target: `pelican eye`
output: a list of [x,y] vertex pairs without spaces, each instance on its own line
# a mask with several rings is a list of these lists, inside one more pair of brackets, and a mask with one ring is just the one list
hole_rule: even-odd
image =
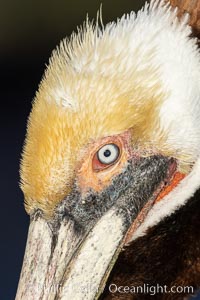
[[108,165],[113,163],[118,159],[120,152],[119,147],[115,144],[107,144],[100,148],[97,153],[97,157],[100,163],[103,164]]

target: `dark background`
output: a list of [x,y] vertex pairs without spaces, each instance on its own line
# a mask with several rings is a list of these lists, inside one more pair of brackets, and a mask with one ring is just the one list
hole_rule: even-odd
[[59,0],[55,1],[49,0],[20,0],[4,1],[0,0],[0,80],[1,86],[0,90],[1,124],[1,177],[0,181],[1,185],[0,220],[1,237],[0,244],[0,300],[9,300],[14,299],[22,263],[29,221],[29,217],[25,213],[23,205],[23,195],[18,186],[19,178],[19,167],[20,157],[26,129],[26,123],[27,117],[31,109],[31,103],[37,88],[51,52],[59,42],[63,38],[70,35],[85,19],[88,12],[90,19],[94,18],[102,2],[103,5],[103,18],[104,24],[115,19],[132,10],[138,10],[144,4],[144,0],[87,0],[83,1],[79,0]]
[[96,0],[56,0],[45,0],[41,1],[37,0],[12,0],[4,1],[0,0],[0,77],[1,137],[1,178],[0,227],[1,231],[0,248],[0,300],[9,300],[14,299],[21,268],[29,222],[29,218],[24,211],[23,202],[23,195],[18,186],[19,178],[19,162],[26,129],[26,123],[27,117],[31,109],[31,102],[35,94],[46,64],[52,51],[62,38],[70,35],[75,30],[77,26],[82,24],[86,17],[87,12],[91,19],[96,17],[96,13],[99,8],[101,3],[103,4],[103,17],[104,23],[114,20],[123,14],[140,8],[145,1],[129,0],[106,0],[100,1]]

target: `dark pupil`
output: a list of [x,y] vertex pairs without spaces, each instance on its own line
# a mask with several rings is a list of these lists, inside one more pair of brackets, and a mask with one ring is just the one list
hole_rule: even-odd
[[111,151],[107,149],[107,150],[104,151],[104,155],[105,157],[109,157],[111,155]]

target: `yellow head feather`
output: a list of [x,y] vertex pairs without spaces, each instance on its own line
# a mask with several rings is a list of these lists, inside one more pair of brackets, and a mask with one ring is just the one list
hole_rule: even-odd
[[[159,48],[158,37],[166,11],[160,12],[160,16],[154,13],[155,20],[148,16],[148,8],[136,19],[134,14],[124,17],[117,24],[111,23],[103,31],[89,23],[68,41],[64,40],[59,47],[53,54],[35,99],[29,119],[26,140],[24,148],[21,166],[21,187],[24,193],[27,212],[31,213],[38,208],[44,211],[46,216],[50,216],[56,205],[69,193],[71,184],[75,176],[76,166],[80,159],[80,153],[86,149],[88,144],[101,138],[121,133],[131,128],[133,145],[142,149],[142,151],[147,150],[153,145],[158,151],[170,153],[166,141],[167,132],[160,126],[159,113],[160,107],[170,92],[163,89],[159,64],[155,64],[155,56]],[[149,32],[149,36],[141,36],[144,31]],[[170,17],[167,25],[171,26]]]

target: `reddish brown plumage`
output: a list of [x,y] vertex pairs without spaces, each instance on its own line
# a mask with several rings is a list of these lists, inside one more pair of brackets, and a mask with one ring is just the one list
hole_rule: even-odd
[[[150,229],[146,235],[136,240],[120,254],[119,258],[111,274],[104,293],[101,299],[105,300],[109,300],[113,299],[117,300],[122,299],[126,300],[135,299],[139,300],[152,299],[152,295],[148,294],[114,293],[109,293],[109,286],[112,282],[118,286],[143,286],[144,284],[155,287],[158,283],[161,286],[167,285],[168,290],[173,286],[192,286],[195,292],[200,286],[200,217],[200,191],[198,191],[194,197],[190,199],[188,203],[176,212],[162,221],[157,225]],[[160,293],[155,295],[153,299],[161,300],[178,299],[183,300],[185,295],[178,293],[168,294],[164,293]]]
[[174,7],[178,7],[179,10],[178,15],[181,16],[186,12],[188,12],[190,16],[190,24],[193,28],[194,34],[199,37],[200,37],[200,1],[198,0],[170,0],[171,5]]

